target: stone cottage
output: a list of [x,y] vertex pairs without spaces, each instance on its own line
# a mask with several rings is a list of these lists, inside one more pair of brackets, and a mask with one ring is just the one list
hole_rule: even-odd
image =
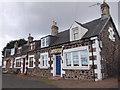
[[33,75],[45,77],[53,77],[55,76],[62,77],[65,79],[69,79],[90,80],[95,80],[93,81],[101,80],[103,79],[114,75],[117,74],[117,63],[120,56],[117,54],[120,53],[120,38],[117,31],[109,11],[110,7],[109,6],[106,2],[102,2],[104,3],[100,5],[102,13],[100,18],[94,20],[86,23],[82,24],[76,21],[73,24],[68,30],[64,30],[63,32],[59,32],[59,27],[57,26],[57,22],[53,21],[52,23],[51,30],[51,34],[41,38],[40,40],[33,40],[34,38],[29,33],[28,42],[28,43],[20,47],[18,47],[17,42],[14,44],[14,48],[5,50],[5,54],[2,60],[2,67],[3,71],[13,72],[15,70],[19,71],[19,73],[31,75]]

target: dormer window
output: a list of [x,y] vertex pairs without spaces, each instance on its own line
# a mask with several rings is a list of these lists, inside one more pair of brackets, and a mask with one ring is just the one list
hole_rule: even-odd
[[11,48],[11,55],[14,55],[15,51],[14,47],[12,50]]
[[19,47],[17,50],[17,54],[20,54],[21,52],[22,47]]
[[77,22],[73,22],[75,23],[71,26],[70,31],[70,41],[80,40],[85,34],[88,30],[87,28],[86,28],[81,24]]
[[73,33],[73,39],[76,40],[79,38],[79,34],[78,27],[74,27],[73,29],[72,27]]
[[45,37],[41,39],[41,47],[45,47],[49,46],[49,37]]
[[34,50],[35,48],[35,43],[31,43],[30,46],[30,50]]

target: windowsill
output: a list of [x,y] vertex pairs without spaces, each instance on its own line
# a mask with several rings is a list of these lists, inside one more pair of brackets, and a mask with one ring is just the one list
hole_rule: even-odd
[[35,68],[33,67],[27,67],[30,68]]
[[6,68],[4,65],[2,68]]
[[14,67],[17,68],[22,68],[20,67]]
[[74,69],[81,70],[89,70],[90,69],[89,66],[66,66],[68,67],[63,67],[63,69],[71,69],[76,70]]
[[44,69],[48,69],[48,67],[42,66],[39,68]]

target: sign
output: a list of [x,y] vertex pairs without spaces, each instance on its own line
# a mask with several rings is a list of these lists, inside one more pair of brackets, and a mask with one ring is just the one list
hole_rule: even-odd
[[51,54],[57,53],[61,53],[62,49],[53,49],[55,50],[51,50]]

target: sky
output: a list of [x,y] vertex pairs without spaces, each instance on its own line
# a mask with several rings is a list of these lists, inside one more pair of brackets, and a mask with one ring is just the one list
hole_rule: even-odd
[[[23,38],[27,40],[29,33],[34,37],[34,40],[39,40],[40,38],[49,34],[51,34],[51,25],[53,20],[57,22],[58,23],[59,31],[60,32],[69,29],[74,22],[75,20],[81,23],[85,23],[101,17],[101,14],[100,5],[95,5],[94,7],[94,4],[98,3],[98,2],[1,2],[0,5],[0,57],[3,57],[1,52],[2,50],[6,45],[9,41],[18,39]],[[110,12],[114,22],[118,30],[118,3],[116,2],[106,2],[109,4],[110,8]],[[92,7],[89,6],[93,5]],[[100,3],[102,3],[103,2],[99,2]],[[118,31],[119,32],[120,34],[120,31]],[[0,59],[1,62],[1,58]]]

